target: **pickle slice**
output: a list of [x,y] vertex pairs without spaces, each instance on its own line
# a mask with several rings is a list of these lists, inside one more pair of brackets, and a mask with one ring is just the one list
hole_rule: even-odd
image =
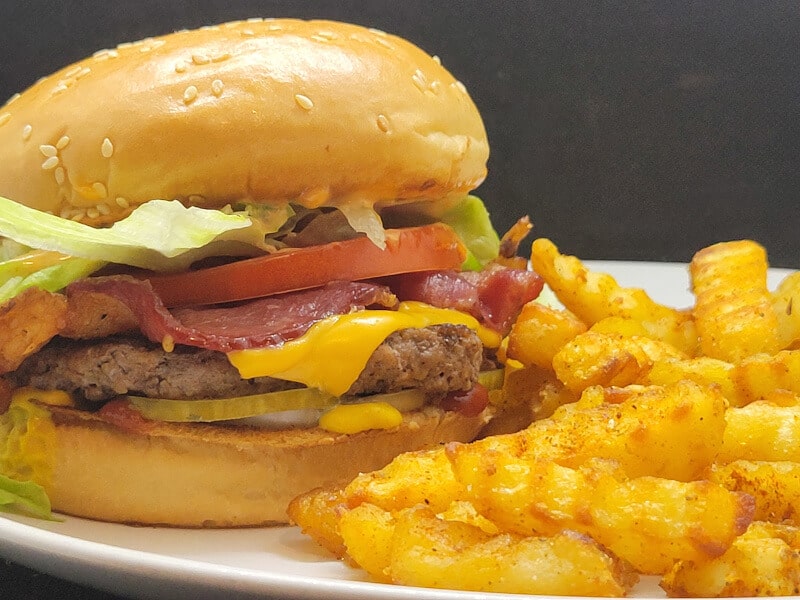
[[174,422],[210,422],[246,418],[271,413],[303,409],[326,409],[340,402],[340,398],[313,388],[299,388],[275,392],[220,399],[192,399],[188,400],[160,399],[135,396],[126,396],[132,405],[146,418],[154,420]]
[[503,387],[504,379],[504,369],[503,368],[486,371],[480,371],[478,378],[478,382],[490,391],[500,389]]
[[[307,409],[327,409],[339,403],[353,404],[367,402],[387,402],[402,412],[414,410],[424,405],[424,394],[419,390],[413,389],[387,394],[380,394],[364,397],[338,397],[314,388],[299,388],[282,391],[219,399],[194,399],[182,400],[144,397],[129,395],[124,397],[145,417],[152,420],[172,422],[212,422],[242,419],[275,413]],[[479,382],[490,390],[502,388],[503,380],[503,369],[480,372]]]

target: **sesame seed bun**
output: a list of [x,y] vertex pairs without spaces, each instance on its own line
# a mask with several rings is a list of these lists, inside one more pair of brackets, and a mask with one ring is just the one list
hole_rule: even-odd
[[102,51],[44,78],[0,109],[0,194],[41,210],[95,225],[112,223],[129,213],[132,208],[151,199],[179,199],[186,204],[217,208],[238,200],[278,203],[291,201],[310,206],[342,203],[429,199],[464,193],[478,186],[485,177],[488,143],[479,113],[462,85],[435,59],[402,38],[348,24],[322,21],[258,20],[238,22],[152,38]]
[[381,468],[403,451],[421,449],[448,441],[472,441],[488,420],[490,408],[475,417],[428,407],[404,415],[403,424],[389,430],[371,430],[352,435],[334,434],[318,428],[277,431],[216,427],[193,424],[160,423],[146,434],[129,431],[108,423],[96,414],[63,407],[49,407],[55,427],[53,475],[47,491],[55,510],[65,513],[105,521],[189,527],[252,526],[287,522],[286,507],[294,497],[312,488],[349,481],[359,473]]

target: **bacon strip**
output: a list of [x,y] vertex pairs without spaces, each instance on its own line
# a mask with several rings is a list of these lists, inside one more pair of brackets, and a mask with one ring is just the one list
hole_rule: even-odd
[[333,282],[321,288],[259,299],[233,306],[177,309],[171,313],[155,293],[148,281],[125,276],[108,276],[85,279],[71,284],[67,289],[67,295],[90,291],[111,296],[126,304],[137,318],[141,332],[151,340],[160,343],[169,340],[174,343],[227,352],[234,350],[277,345],[302,335],[316,322],[327,317],[375,305],[393,308],[398,301],[387,287],[365,282]]
[[539,275],[531,271],[506,267],[494,264],[479,272],[467,272],[445,271],[422,273],[412,273],[395,276],[383,280],[401,300],[417,300],[442,308],[453,308],[473,315],[490,328],[502,333],[507,333],[524,305],[538,296],[543,287],[543,280]]

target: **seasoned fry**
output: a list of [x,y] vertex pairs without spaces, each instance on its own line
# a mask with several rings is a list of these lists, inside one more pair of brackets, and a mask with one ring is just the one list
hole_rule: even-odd
[[65,324],[66,302],[63,296],[51,293],[32,286],[0,306],[0,374],[11,372],[19,366],[24,359],[38,350],[63,329]]
[[800,525],[800,463],[783,461],[777,462],[738,460],[725,465],[714,465],[709,475],[709,480],[718,483],[727,489],[751,494],[755,501],[754,520],[778,523],[789,523],[793,525]]
[[746,357],[734,368],[732,376],[734,380],[734,384],[744,403],[767,399],[776,390],[784,390],[795,394],[800,393],[800,350],[788,350],[779,352],[774,355],[762,354]]
[[389,571],[392,559],[392,541],[395,530],[395,519],[392,513],[384,510],[372,504],[364,503],[350,510],[343,512],[339,521],[339,528],[342,538],[342,544],[346,547],[349,558],[357,565],[363,569],[374,579],[379,582],[391,582]]
[[343,489],[318,491],[293,505],[305,530],[339,555],[361,566],[377,581],[429,587],[536,594],[617,595],[628,593],[637,573],[663,576],[661,586],[669,596],[725,596],[797,594],[800,589],[800,452],[800,309],[800,272],[786,278],[773,294],[766,289],[767,255],[757,243],[746,241],[718,244],[696,253],[690,268],[696,305],[684,311],[661,306],[640,289],[620,287],[610,275],[589,271],[577,258],[560,254],[549,239],[533,243],[531,261],[565,308],[553,308],[537,302],[526,305],[497,356],[505,365],[503,388],[492,393],[492,402],[504,417],[484,431],[486,438],[402,456],[379,472],[361,475]]
[[371,503],[385,510],[395,511],[421,504],[428,506],[436,513],[446,510],[453,501],[463,497],[463,486],[455,480],[447,457],[442,447],[437,447],[432,449],[402,454],[381,470],[359,475],[345,487],[344,493],[349,506],[353,507],[363,503]]
[[772,306],[778,322],[778,336],[780,349],[794,348],[800,340],[800,272],[794,272],[785,277],[773,294],[772,299]]
[[800,406],[779,406],[765,401],[757,401],[746,406],[728,409],[725,416],[726,424],[722,447],[716,461],[720,464],[727,464],[737,460],[768,461],[785,461],[800,462]]
[[526,366],[532,365],[544,369],[552,370],[553,358],[560,349],[577,335],[586,331],[586,325],[568,311],[555,309],[534,301],[525,305],[509,336],[508,349],[508,357],[519,361]]
[[568,468],[551,461],[527,460],[494,452],[474,453],[466,446],[451,446],[449,452],[456,477],[465,484],[468,497],[479,511],[503,530],[523,535],[553,535],[565,529],[571,529],[588,535],[631,564],[641,573],[665,573],[676,559],[711,557],[721,555],[745,529],[752,517],[752,498],[708,482],[684,482],[652,477],[641,477],[628,480],[614,462],[594,460],[577,469]]
[[662,580],[660,584],[670,597],[724,597],[783,596],[796,595],[800,586],[800,530],[791,526],[753,522],[745,534],[736,539],[730,549],[720,557],[710,560],[683,560],[678,562]]
[[466,523],[437,519],[430,509],[417,507],[402,512],[397,516],[392,544],[391,577],[395,583],[435,588],[544,595],[587,595],[621,597],[632,587],[637,577],[619,560],[609,555],[589,538],[570,532],[562,532],[551,538],[523,537],[510,534],[491,535]]
[[332,553],[338,558],[346,558],[347,551],[339,531],[339,519],[342,513],[347,509],[343,489],[339,488],[331,489],[316,489],[296,497],[290,504],[287,511],[290,521],[300,526],[304,533],[313,538],[318,544]]
[[651,369],[643,379],[642,383],[649,385],[669,385],[682,380],[690,380],[704,386],[713,385],[719,386],[723,396],[732,404],[738,406],[746,403],[736,387],[733,380],[734,365],[724,361],[707,357],[698,357],[693,359],[677,360],[663,360],[655,361]]
[[494,451],[516,457],[529,457],[542,460],[555,460],[566,466],[577,467],[594,458],[616,459],[629,477],[649,475],[687,481],[701,477],[712,463],[722,445],[725,426],[725,400],[716,388],[704,388],[686,380],[674,385],[631,388],[588,388],[578,403],[564,405],[555,412],[552,418],[534,422],[528,429],[514,434],[488,438],[471,443],[464,451],[479,454]]
[[623,386],[644,380],[656,360],[677,360],[686,357],[667,343],[639,336],[627,337],[617,334],[606,334],[589,331],[574,338],[561,348],[553,358],[553,368],[558,378],[567,388],[578,393],[593,385],[609,386]]
[[765,249],[750,239],[716,244],[696,252],[690,264],[691,282],[696,301],[693,313],[696,322],[702,353],[707,356],[734,363],[758,353],[773,353],[781,349],[777,334],[778,320],[772,308],[772,299],[767,287],[767,261]]
[[639,322],[651,337],[667,342],[690,356],[695,355],[697,348],[697,333],[690,313],[661,305],[653,301],[642,289],[621,287],[609,274],[592,272],[584,266],[577,257],[560,254],[557,247],[547,238],[535,239],[532,245],[531,264],[555,293],[564,306],[585,323],[590,326],[608,317],[614,316]]

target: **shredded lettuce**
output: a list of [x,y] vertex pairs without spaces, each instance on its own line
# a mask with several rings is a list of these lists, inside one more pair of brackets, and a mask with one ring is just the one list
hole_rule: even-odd
[[163,271],[176,271],[184,269],[201,258],[218,255],[250,255],[263,248],[265,229],[262,221],[252,219],[242,214],[226,214],[222,211],[188,207],[174,201],[154,200],[140,205],[126,218],[105,229],[100,229],[37,211],[0,196],[0,235],[32,248],[59,252],[66,255],[98,261],[104,261]]
[[386,249],[386,233],[380,217],[371,203],[349,202],[337,206],[344,215],[351,227],[356,231],[365,234],[379,249]]
[[0,510],[17,513],[41,519],[54,520],[51,509],[51,503],[43,487],[31,481],[18,481],[4,475],[0,474]]

